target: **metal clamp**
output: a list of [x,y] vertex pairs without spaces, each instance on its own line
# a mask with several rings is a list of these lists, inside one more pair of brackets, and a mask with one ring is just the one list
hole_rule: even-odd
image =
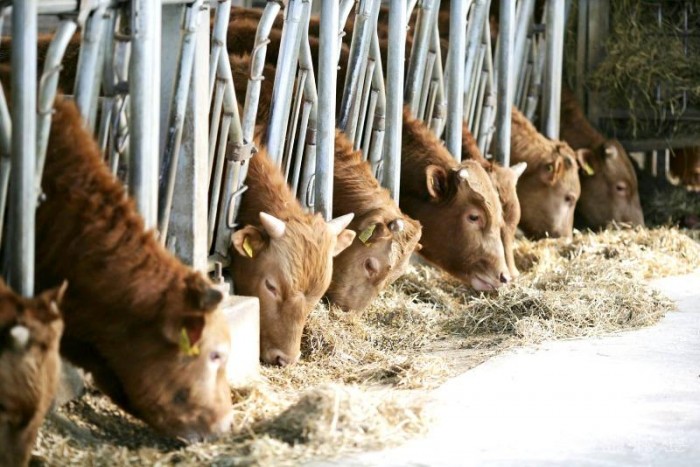
[[244,142],[240,143],[232,141],[228,141],[226,149],[226,158],[228,161],[239,162],[243,162],[252,158],[258,151],[258,149],[253,142]]

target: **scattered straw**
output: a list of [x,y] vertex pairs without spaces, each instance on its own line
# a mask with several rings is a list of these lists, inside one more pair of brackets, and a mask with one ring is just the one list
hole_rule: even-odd
[[64,407],[43,426],[35,451],[47,465],[256,465],[286,465],[312,458],[329,458],[356,451],[385,448],[426,432],[430,418],[425,406],[429,390],[451,375],[475,365],[508,346],[550,339],[597,335],[654,324],[673,304],[646,286],[643,279],[687,272],[700,266],[700,246],[676,229],[610,230],[600,234],[582,233],[571,242],[548,240],[537,242],[519,241],[516,257],[523,274],[516,283],[494,294],[475,293],[431,267],[417,266],[390,288],[363,315],[351,314],[323,305],[313,312],[302,342],[303,362],[287,369],[263,368],[264,384],[233,393],[235,405],[235,433],[216,441],[186,445],[157,437],[141,423],[121,413],[108,400],[94,391]]

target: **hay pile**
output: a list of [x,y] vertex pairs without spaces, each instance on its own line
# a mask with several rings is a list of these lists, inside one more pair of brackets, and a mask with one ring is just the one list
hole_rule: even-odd
[[555,338],[587,336],[650,325],[673,307],[671,302],[648,288],[643,282],[645,278],[684,273],[700,267],[700,246],[675,229],[642,230],[638,229],[579,235],[570,243],[552,240],[518,243],[517,259],[523,275],[513,286],[493,294],[474,293],[430,266],[416,266],[381,296],[364,315],[350,314],[321,305],[312,315],[303,340],[303,361],[294,367],[282,369],[263,368],[264,383],[234,394],[237,431],[223,440],[187,445],[154,436],[144,425],[120,413],[110,402],[94,391],[61,409],[42,429],[36,451],[47,465],[144,465],[176,463],[183,465],[284,465],[315,457],[329,458],[359,450],[377,449],[398,444],[425,431],[430,421],[426,390],[509,346]]
[[[683,121],[684,112],[689,109],[700,110],[700,69],[697,65],[700,55],[700,8],[697,4],[667,0],[659,2],[640,2],[636,0],[621,0],[611,3],[610,35],[606,43],[606,56],[596,69],[588,76],[587,85],[592,89],[605,94],[603,98],[610,106],[610,111],[616,108],[630,111],[630,121],[615,120],[611,129],[620,138],[641,138],[682,136],[693,137],[700,133],[700,124],[697,120]],[[683,6],[687,3],[691,14],[685,19]],[[659,3],[663,9],[662,22],[657,17]],[[689,34],[684,33],[687,19]]]

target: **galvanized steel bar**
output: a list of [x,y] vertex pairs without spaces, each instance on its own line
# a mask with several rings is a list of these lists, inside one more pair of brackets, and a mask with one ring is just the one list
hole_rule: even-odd
[[512,74],[513,84],[513,89],[517,89],[517,84],[523,77],[522,71],[527,60],[528,51],[527,44],[527,36],[529,31],[529,27],[533,20],[535,0],[521,0],[518,4],[516,15],[516,22],[514,36],[514,58]]
[[464,101],[462,97],[464,87],[466,43],[466,17],[470,2],[464,1],[455,1],[450,4],[449,52],[447,58],[447,71],[449,78],[447,82],[447,115],[445,133],[445,144],[447,149],[457,161],[461,161],[462,128],[464,109]]
[[386,126],[384,160],[385,168],[383,176],[383,184],[389,191],[393,199],[398,202],[399,198],[400,184],[402,126],[403,118],[403,93],[406,22],[405,0],[391,0],[389,10],[389,45],[387,53],[387,74],[389,78],[386,88]]
[[218,0],[215,12],[215,16],[212,29],[209,71],[209,103],[211,104],[213,97],[219,60],[227,60],[226,47],[226,38],[231,9],[231,0]]
[[289,129],[286,141],[282,159],[281,167],[286,179],[288,179],[291,162],[293,155],[297,134],[299,118],[300,118],[303,98],[303,91],[308,75],[308,70],[299,66],[294,90]]
[[15,2],[12,11],[13,36],[11,61],[12,67],[12,136],[11,140],[12,146],[11,160],[13,173],[9,204],[10,233],[8,253],[10,258],[8,284],[18,293],[26,297],[32,297],[34,290],[35,239],[35,219],[37,198],[35,177],[36,171],[36,106],[37,100],[35,83],[37,82],[37,0],[27,0],[20,2]]
[[[276,69],[275,79],[270,109],[270,117],[267,129],[266,142],[268,157],[278,165],[281,163],[291,102],[291,98],[298,57],[304,9],[308,6],[308,0],[289,0],[285,12],[285,17]],[[332,40],[335,44],[337,21],[337,4],[336,13],[332,21],[334,31]]]
[[4,223],[6,212],[11,164],[11,152],[12,122],[5,94],[1,85],[0,88],[0,247],[2,246],[4,229]]
[[[464,106],[468,107],[479,85],[473,77],[478,76],[475,71],[478,67],[479,50],[482,43],[483,32],[485,23],[488,19],[488,15],[490,0],[475,0],[473,6],[473,10],[469,20],[466,47],[465,81],[465,93],[464,98],[465,102]],[[508,0],[507,4],[512,3]]]
[[36,159],[37,157],[36,178],[37,193],[41,192],[41,181],[47,149],[54,103],[57,93],[58,82],[62,59],[71,38],[77,29],[78,25],[74,20],[70,19],[61,22],[53,39],[48,49],[44,64],[44,68],[39,83],[38,97],[37,146]]
[[129,189],[144,220],[147,229],[155,227],[157,222],[158,184],[159,122],[160,94],[159,90],[160,76],[161,8],[160,3],[149,0],[131,0],[131,57],[129,69],[130,99],[130,152]]
[[246,91],[246,96],[244,106],[244,112],[242,122],[243,139],[245,143],[249,143],[253,141],[254,134],[257,116],[257,111],[261,87],[261,81],[264,79],[262,74],[266,63],[265,58],[267,46],[269,42],[269,34],[273,26],[277,15],[280,10],[280,4],[275,1],[268,1],[266,6],[259,21],[253,50],[251,53],[251,74]]
[[182,42],[175,79],[175,90],[171,103],[167,134],[162,162],[160,167],[158,203],[158,227],[160,234],[159,238],[162,244],[165,245],[169,224],[179,157],[186,110],[189,94],[196,47],[196,35],[199,25],[200,11],[203,5],[204,0],[196,0],[186,8],[182,31]]
[[87,127],[93,131],[96,125],[97,101],[102,80],[104,53],[103,43],[106,27],[109,23],[109,18],[106,14],[106,4],[101,4],[86,20],[80,49],[77,69],[74,86],[74,99]]
[[367,115],[367,112],[372,91],[371,86],[372,78],[375,72],[375,62],[368,59],[366,61],[366,69],[362,88],[361,99],[359,107],[357,126],[355,131],[354,148],[356,150],[360,148],[362,144],[362,138],[365,128],[365,124],[367,120],[373,118],[372,115]]
[[355,129],[350,126],[355,126],[358,122],[352,122],[352,108],[359,100],[358,92],[365,77],[366,60],[370,45],[373,26],[372,15],[378,11],[379,2],[371,0],[358,0],[352,38],[343,91],[340,107],[338,111],[338,126],[352,138]]
[[545,81],[544,85],[543,116],[543,132],[549,139],[559,139],[560,109],[563,57],[564,29],[564,19],[565,7],[564,0],[549,0],[547,4]]
[[483,42],[485,45],[485,54],[483,66],[483,71],[486,82],[484,89],[483,105],[478,103],[479,107],[476,111],[479,121],[479,126],[474,126],[472,131],[477,140],[477,143],[482,154],[486,155],[494,128],[494,123],[496,100],[496,91],[494,83],[494,75],[491,38],[490,28],[485,26],[483,33]]
[[540,38],[536,44],[535,61],[533,71],[533,77],[531,81],[531,85],[529,90],[525,108],[525,115],[529,120],[533,120],[542,91],[542,83],[545,65],[545,59],[546,55],[542,50],[545,46],[544,39]]
[[[373,118],[371,126],[366,132],[365,141],[363,145],[363,154],[366,159],[369,160],[376,178],[381,181],[382,179],[378,172],[378,168],[385,150],[384,144],[386,112],[386,93],[384,76],[382,66],[375,66],[375,71],[372,78],[372,98],[370,101],[368,112],[368,118]],[[369,59],[378,64],[382,64],[381,57],[381,52],[377,32],[375,31],[372,40]]]
[[[304,171],[315,169],[316,165],[316,144],[318,101],[316,82],[313,66],[313,59],[308,40],[308,33],[306,30],[303,35],[299,58],[299,67],[307,73],[304,81],[303,98],[299,139],[296,146],[294,166],[291,183],[295,193],[297,193],[304,206],[308,208],[313,206],[306,201],[312,202],[314,196],[309,196],[307,192],[298,193],[300,179],[303,179],[301,173],[303,163]],[[301,180],[308,191],[313,185],[307,180]],[[313,142],[310,148],[309,140]]]
[[[419,102],[421,95],[421,89],[425,73],[426,61],[429,47],[432,40],[431,32],[435,21],[435,14],[438,7],[438,0],[422,0],[419,7],[417,23],[410,55],[404,93],[405,100],[413,116],[418,116]],[[391,26],[391,11],[390,13],[390,28]],[[394,76],[389,71],[388,76]]]
[[498,92],[495,160],[505,167],[510,166],[510,153],[512,98],[512,84],[511,73],[513,62],[513,47],[515,19],[515,5],[509,0],[501,0],[499,21],[498,70],[497,78]]
[[322,0],[320,20],[318,75],[318,127],[316,153],[315,186],[315,198],[314,207],[315,211],[320,213],[327,221],[332,217],[333,177],[335,138],[335,124],[336,82],[337,78],[335,58],[338,54],[338,44],[335,40],[338,14],[338,0]]

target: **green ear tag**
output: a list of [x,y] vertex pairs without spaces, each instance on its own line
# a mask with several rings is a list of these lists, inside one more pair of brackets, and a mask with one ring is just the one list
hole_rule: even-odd
[[593,169],[589,164],[584,162],[583,165],[583,169],[586,174],[590,176],[595,174],[594,170]]
[[254,252],[252,246],[250,245],[249,238],[246,236],[243,243],[243,248],[247,255],[251,258],[253,258],[254,254]]
[[368,227],[361,232],[358,237],[362,243],[367,244],[368,241],[371,237],[375,229],[376,225],[377,224],[372,224],[372,225]]
[[196,345],[192,346],[191,345],[186,329],[183,327],[181,330],[179,342],[180,351],[188,356],[198,356],[200,352],[200,348]]

